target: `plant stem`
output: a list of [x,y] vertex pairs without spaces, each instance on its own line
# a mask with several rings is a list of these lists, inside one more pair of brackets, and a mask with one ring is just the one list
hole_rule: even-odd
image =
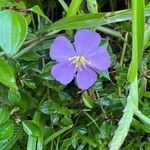
[[149,125],[150,125],[150,118],[149,118],[143,114],[142,113],[142,112],[136,109],[134,112],[135,115],[145,123]]

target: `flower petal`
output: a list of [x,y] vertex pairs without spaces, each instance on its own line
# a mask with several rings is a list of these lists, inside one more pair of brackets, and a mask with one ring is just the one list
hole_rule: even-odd
[[75,65],[73,64],[71,64],[67,62],[63,62],[59,63],[53,66],[51,72],[52,75],[56,80],[65,85],[69,83],[73,80],[75,73]]
[[107,51],[107,48],[103,47],[97,47],[99,48],[95,48],[93,51],[92,50],[86,58],[87,60],[91,62],[91,65],[90,66],[95,69],[98,70],[105,70],[109,68],[111,64],[110,56],[109,55]]
[[62,36],[58,36],[54,41],[55,42],[51,45],[50,52],[50,57],[54,60],[58,60],[56,61],[61,62],[68,59],[69,58],[74,56],[75,55],[75,51],[73,45],[71,43],[66,37]]
[[74,43],[77,54],[80,55],[86,56],[86,54],[87,54],[94,48],[98,47],[99,43],[100,45],[101,39],[101,38],[99,34],[95,32],[88,29],[84,29],[82,30],[78,30],[76,34],[75,35],[75,41]]
[[97,77],[97,76],[96,72],[89,67],[83,67],[83,68],[78,70],[76,78],[77,85],[80,89],[85,90],[92,86],[96,81]]

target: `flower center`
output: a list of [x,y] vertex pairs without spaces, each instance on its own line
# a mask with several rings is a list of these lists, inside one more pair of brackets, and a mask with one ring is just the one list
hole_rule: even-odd
[[87,64],[91,64],[91,62],[90,61],[86,60],[84,56],[75,56],[71,58],[69,58],[69,61],[72,61],[72,63],[75,63],[76,70],[77,69],[81,66],[79,65],[84,65],[85,66]]

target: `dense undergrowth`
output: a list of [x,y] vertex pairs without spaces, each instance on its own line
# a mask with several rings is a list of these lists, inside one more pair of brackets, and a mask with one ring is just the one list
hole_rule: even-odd
[[[0,150],[77,150],[118,150],[119,148],[123,150],[150,150],[150,85],[150,52],[149,48],[150,44],[150,21],[149,23],[150,7],[149,0],[139,0],[71,0],[28,0],[24,1],[16,0],[0,0],[0,83]],[[111,65],[109,69],[104,71],[100,71],[96,83],[89,89],[84,91],[79,89],[73,80],[69,85],[65,86],[56,81],[50,73],[51,67],[57,63],[50,58],[49,53],[51,45],[57,36],[63,35],[74,42],[74,36],[78,28],[87,28],[92,30],[101,35],[102,39],[101,45],[106,46],[111,59]]]

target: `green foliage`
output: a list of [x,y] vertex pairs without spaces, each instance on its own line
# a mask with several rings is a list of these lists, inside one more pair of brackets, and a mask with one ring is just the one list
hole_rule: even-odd
[[6,60],[0,59],[0,73],[1,71],[0,82],[2,83],[10,88],[17,90],[17,88],[15,78],[13,71],[13,70],[8,64]]
[[[49,28],[45,30],[47,31],[52,30],[61,30],[68,29],[85,28],[91,28],[112,23],[120,22],[132,19],[132,14],[131,10],[124,10],[120,11],[116,11],[111,13],[98,13],[81,15],[70,17],[66,17],[56,22],[48,27]],[[150,14],[149,10],[148,12],[150,6],[146,6],[145,9],[145,16],[149,16]]]
[[12,122],[5,122],[1,124],[0,125],[0,141],[9,139],[13,134],[14,130],[14,126]]
[[[0,0],[0,98],[0,150],[98,150],[119,150],[117,149],[127,150],[150,149],[149,139],[150,127],[150,104],[149,100],[150,96],[150,74],[149,76],[150,68],[150,32],[149,23],[150,9],[149,0],[134,0],[130,1],[114,0],[57,0],[39,1],[31,0],[22,1],[16,0]],[[90,28],[100,34],[102,38],[102,45],[107,47],[109,53],[111,58],[111,67],[106,71],[99,71],[96,83],[89,89],[85,91],[79,90],[73,82],[65,86],[56,81],[50,73],[52,66],[56,63],[49,58],[49,50],[55,38],[60,35],[64,35],[73,42],[75,31],[82,28]]]
[[41,132],[40,129],[34,122],[30,121],[24,121],[23,123],[22,121],[23,128],[26,133],[30,136],[37,137],[41,136]]
[[93,108],[94,104],[94,102],[90,96],[85,93],[82,95],[83,101],[85,105],[86,106],[90,108]]
[[9,119],[10,115],[9,109],[6,107],[1,107],[0,110],[1,117],[0,120],[0,124],[1,124],[5,122]]
[[11,56],[15,54],[19,49],[24,41],[26,37],[27,31],[27,24],[26,20],[23,15],[15,11],[9,10],[4,10],[0,12],[0,29],[1,27],[0,34],[1,36],[0,41],[0,45],[1,47],[5,52],[8,56]]
[[37,5],[33,7],[32,10],[33,12],[38,14],[39,15],[43,17],[49,21],[49,18],[46,16],[45,15],[38,5]]
[[[133,33],[132,52],[132,59],[129,71],[128,78],[129,82],[133,82],[137,75],[138,67],[139,64],[141,64],[141,62],[143,51],[143,46],[144,26],[145,22],[144,17],[144,1],[142,0],[138,0],[140,1],[135,0],[135,3],[134,1],[132,2],[133,8],[133,22],[132,29]],[[139,11],[139,10],[141,10],[140,14]]]

